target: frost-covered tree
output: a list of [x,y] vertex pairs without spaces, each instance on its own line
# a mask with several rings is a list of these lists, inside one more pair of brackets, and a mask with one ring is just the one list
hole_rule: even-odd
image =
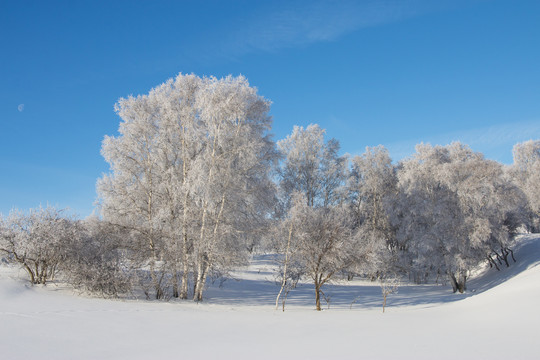
[[372,229],[387,233],[390,231],[390,225],[387,218],[387,207],[390,203],[390,199],[395,195],[397,186],[397,178],[392,161],[387,150],[382,146],[375,147],[367,147],[365,152],[361,155],[352,158],[352,166],[351,175],[349,178],[348,187],[354,211],[359,224],[366,224]]
[[160,118],[158,138],[161,144],[160,155],[161,191],[163,195],[162,212],[165,231],[168,241],[165,242],[165,258],[167,269],[171,274],[173,289],[173,296],[187,300],[191,257],[196,230],[193,224],[193,219],[197,217],[192,190],[194,177],[192,175],[195,161],[204,148],[205,143],[201,140],[204,136],[205,127],[198,118],[196,102],[198,93],[203,85],[203,79],[193,75],[179,75],[175,79],[171,79],[152,90],[150,96],[156,99],[156,109],[159,113]]
[[126,239],[125,247],[130,249],[130,260],[135,268],[148,267],[153,289],[157,299],[164,297],[164,282],[166,278],[166,268],[161,260],[165,247],[164,227],[166,223],[165,218],[162,177],[164,173],[159,166],[164,145],[159,138],[161,117],[156,109],[158,102],[157,96],[149,95],[120,99],[114,108],[122,119],[119,130],[120,135],[116,137],[105,136],[102,147],[102,154],[111,167],[111,173],[105,175],[98,181],[97,189],[101,202],[102,217],[111,223],[132,231],[133,235]]
[[42,208],[41,207],[25,213],[18,211],[13,211],[5,218],[0,218],[0,251],[7,255],[9,260],[19,263],[27,272],[32,284],[44,284],[53,279],[62,266],[64,266],[69,255],[68,250],[81,233],[81,229],[77,221],[73,217],[65,215],[65,210],[58,210],[52,207]]
[[285,281],[295,281],[298,276],[306,276],[314,283],[316,309],[321,311],[321,295],[324,295],[323,286],[334,278],[338,274],[352,265],[356,260],[357,248],[352,233],[350,211],[345,204],[339,205],[314,207],[308,206],[306,199],[302,194],[298,193],[292,200],[292,204],[287,221],[289,226],[282,229],[289,231],[289,248],[285,255],[288,259],[283,265],[288,267],[288,274],[283,274]]
[[320,299],[323,285],[330,281],[339,273],[351,265],[355,256],[350,223],[349,208],[344,205],[343,186],[347,173],[347,162],[345,157],[339,156],[339,144],[336,140],[324,141],[324,130],[317,125],[309,125],[306,129],[295,126],[291,135],[277,143],[284,159],[278,172],[279,176],[280,197],[283,208],[281,222],[282,236],[278,237],[277,249],[282,252],[285,261],[282,268],[282,288],[295,277],[304,275],[312,280],[315,288],[315,301],[317,310],[321,310]]
[[510,172],[514,180],[526,195],[528,201],[531,218],[529,222],[532,230],[537,232],[540,228],[540,192],[539,188],[540,180],[540,140],[530,140],[525,142],[516,144],[513,149],[514,162]]
[[206,279],[212,272],[223,273],[245,257],[246,229],[256,229],[263,223],[273,195],[273,186],[269,177],[270,168],[277,154],[269,133],[271,120],[268,114],[270,102],[260,96],[244,77],[202,78],[191,75],[180,75],[153,89],[149,94],[120,100],[115,107],[122,120],[118,137],[105,137],[102,153],[111,166],[111,174],[103,176],[98,185],[103,215],[106,220],[133,231],[133,253],[138,256],[140,268],[148,267],[157,298],[171,282],[176,296],[187,299],[189,275],[193,278],[193,298],[198,301],[202,299]]
[[311,124],[305,129],[300,126],[294,126],[292,133],[284,139],[278,142],[278,147],[285,159],[279,171],[280,189],[284,198],[290,199],[294,192],[299,192],[304,195],[309,206],[325,206],[339,202],[339,191],[347,174],[347,158],[339,155],[339,142],[333,138],[326,142],[324,138],[325,130],[315,124]]
[[107,297],[118,297],[131,291],[132,284],[124,258],[120,240],[124,236],[129,235],[118,228],[93,216],[78,223],[81,227],[81,233],[70,245],[67,250],[68,258],[63,268],[67,282],[74,288]]
[[397,188],[397,178],[395,170],[387,150],[382,146],[368,147],[362,155],[353,157],[351,173],[347,185],[347,189],[353,214],[353,223],[355,234],[360,240],[359,244],[365,247],[364,254],[361,258],[364,262],[356,264],[356,272],[381,277],[383,273],[396,271],[397,264],[395,254],[396,250],[395,230],[390,221],[389,214],[396,196]]
[[206,88],[198,98],[199,117],[206,126],[205,141],[207,145],[199,158],[198,167],[193,171],[196,177],[194,193],[198,201],[200,218],[199,239],[194,245],[197,277],[194,298],[201,301],[205,281],[211,270],[226,271],[228,261],[233,263],[245,255],[245,244],[240,243],[247,231],[255,231],[266,219],[267,211],[273,199],[274,186],[270,179],[270,170],[277,155],[269,134],[271,121],[268,115],[270,103],[257,94],[256,88],[251,88],[244,77],[235,78],[230,77],[220,80],[212,78],[206,81]]
[[383,313],[385,312],[387,297],[392,294],[397,293],[399,286],[400,282],[400,278],[399,274],[388,272],[381,275],[378,278],[383,298],[382,309]]
[[397,240],[408,250],[415,269],[427,272],[435,272],[448,275],[454,291],[464,292],[470,270],[481,261],[489,258],[493,253],[508,254],[512,233],[519,224],[516,220],[523,207],[521,192],[506,178],[501,164],[485,159],[482,154],[474,152],[466,146],[459,143],[453,143],[447,146],[416,145],[416,155],[402,163],[398,174],[400,195],[393,222],[398,225]]

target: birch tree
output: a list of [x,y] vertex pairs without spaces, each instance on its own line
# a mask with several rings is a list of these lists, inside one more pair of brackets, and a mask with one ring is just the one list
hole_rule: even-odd
[[516,144],[513,149],[514,162],[511,168],[511,176],[527,197],[530,216],[529,225],[532,231],[538,232],[540,228],[540,192],[539,188],[540,180],[540,140],[530,140],[525,142]]
[[197,217],[197,211],[194,205],[193,191],[194,181],[192,174],[197,157],[203,152],[205,144],[204,139],[205,127],[198,117],[196,104],[197,94],[203,87],[203,79],[193,75],[184,75],[180,74],[174,79],[170,79],[163,84],[152,90],[150,94],[157,98],[156,110],[160,113],[160,123],[158,136],[160,143],[160,170],[162,174],[163,212],[167,236],[166,249],[168,267],[171,274],[173,289],[173,296],[183,299],[188,299],[188,290],[190,267],[192,262],[193,242],[197,232],[193,219]]
[[360,244],[365,247],[362,259],[366,262],[356,264],[356,272],[378,276],[386,272],[395,272],[397,267],[397,245],[395,239],[395,230],[390,221],[389,214],[397,193],[397,178],[394,166],[387,150],[382,146],[368,147],[362,155],[353,157],[351,173],[347,185],[348,192],[353,214],[353,224],[356,235],[361,239]]
[[436,272],[448,275],[454,291],[464,292],[466,288],[466,281],[472,268],[495,252],[508,250],[516,222],[509,220],[517,215],[522,208],[519,190],[508,181],[500,164],[483,158],[482,154],[474,152],[461,143],[453,143],[444,147],[421,144],[417,145],[414,157],[403,162],[399,171],[400,205],[394,221],[399,222],[397,237],[413,256],[411,260],[415,268],[427,272]]
[[278,142],[278,147],[285,159],[279,170],[280,187],[283,197],[289,200],[294,192],[299,192],[303,194],[309,206],[327,206],[339,202],[342,195],[339,191],[342,187],[347,171],[347,158],[339,155],[339,142],[333,138],[325,142],[324,138],[325,130],[315,124],[311,124],[305,129],[299,126],[294,126],[292,133],[284,139]]
[[206,279],[211,270],[222,270],[227,268],[229,263],[237,263],[245,253],[245,244],[239,246],[249,228],[255,231],[264,222],[273,198],[274,187],[270,179],[270,172],[277,154],[269,133],[271,120],[268,114],[270,102],[258,95],[256,89],[249,86],[244,77],[219,79],[212,78],[206,79],[206,88],[197,99],[197,106],[200,119],[205,125],[205,148],[198,160],[194,174],[196,179],[194,192],[199,210],[199,238],[195,245],[196,278],[195,283],[194,300],[201,300]]
[[65,210],[58,210],[52,207],[42,208],[41,207],[25,213],[15,210],[10,213],[7,218],[0,218],[0,252],[6,254],[9,259],[19,264],[28,273],[31,284],[44,284],[53,279],[58,272],[66,263],[71,245],[81,234],[81,229],[77,221],[72,217],[65,214]]
[[[161,258],[165,249],[164,237],[165,213],[164,208],[162,172],[160,161],[163,145],[159,136],[162,118],[160,116],[156,91],[149,95],[121,98],[114,108],[122,120],[119,129],[120,135],[116,137],[106,136],[102,146],[102,154],[110,166],[111,172],[98,180],[97,189],[103,217],[111,223],[132,231],[132,236],[126,238],[125,247],[130,248],[131,262],[136,270],[148,267],[155,298],[160,300],[164,295],[164,283],[167,273]],[[149,289],[144,289],[149,297]]]
[[272,119],[268,116],[270,102],[259,95],[244,77],[202,78],[191,75],[180,75],[151,90],[148,95],[119,99],[116,108],[122,120],[119,137],[105,137],[102,153],[111,166],[111,174],[104,176],[98,184],[104,218],[133,231],[138,242],[135,251],[146,261],[157,297],[161,297],[167,284],[173,283],[173,296],[188,298],[189,275],[193,275],[193,300],[202,300],[206,279],[213,272],[224,273],[233,265],[244,259],[246,253],[242,243],[247,238],[246,230],[251,227],[255,229],[262,224],[273,197],[273,185],[269,178],[269,172],[276,155],[275,146],[269,133]]
[[324,131],[317,125],[310,125],[306,129],[295,126],[291,135],[277,143],[284,159],[279,171],[280,181],[280,194],[284,208],[281,226],[289,234],[277,239],[287,243],[277,247],[285,250],[282,278],[282,290],[288,280],[287,271],[291,274],[305,275],[314,283],[316,309],[321,310],[320,300],[323,286],[330,281],[340,272],[352,264],[354,257],[353,237],[350,232],[349,210],[344,204],[343,185],[347,172],[347,158],[338,156],[339,144],[336,140],[324,141]]
[[66,280],[73,288],[107,297],[118,297],[131,291],[132,285],[128,270],[125,265],[120,239],[126,235],[122,230],[92,216],[79,223],[81,230],[80,236],[72,240],[67,248],[68,258],[63,268]]

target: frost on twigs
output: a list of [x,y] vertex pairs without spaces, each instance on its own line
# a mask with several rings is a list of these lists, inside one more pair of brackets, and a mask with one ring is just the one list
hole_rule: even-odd
[[100,178],[97,185],[104,220],[130,234],[120,240],[133,271],[140,274],[141,284],[148,297],[161,298],[175,297],[202,301],[207,278],[214,273],[223,273],[245,261],[248,251],[266,223],[273,198],[273,185],[270,179],[270,167],[276,159],[275,145],[269,134],[271,119],[268,114],[270,105],[243,76],[220,78],[180,74],[151,90],[149,94],[120,99],[115,108],[121,119],[118,137],[105,137],[101,151],[112,171]]
[[503,166],[496,162],[485,159],[481,153],[474,152],[468,147],[460,143],[453,143],[446,146],[417,145],[414,157],[403,161],[398,172],[399,183],[396,205],[392,214],[392,222],[397,228],[397,243],[407,250],[408,261],[416,272],[428,274],[447,274],[454,292],[465,292],[470,270],[495,252],[500,252],[508,249],[515,231],[524,221],[523,217],[526,201],[521,190],[506,176]]
[[57,273],[67,262],[71,245],[80,235],[81,229],[80,224],[72,217],[65,214],[66,210],[58,210],[52,207],[42,208],[41,207],[25,213],[17,211],[13,211],[5,218],[0,219],[0,251],[7,255],[8,259],[20,264],[27,271],[31,284],[44,284],[54,279]]
[[314,287],[316,309],[321,310],[322,287],[354,262],[356,252],[355,239],[352,235],[350,216],[343,194],[343,187],[347,172],[347,158],[339,155],[339,143],[334,139],[324,141],[324,130],[317,125],[309,125],[306,129],[296,126],[288,137],[277,144],[285,159],[278,170],[280,209],[276,224],[283,231],[277,235],[277,250],[282,252],[284,259],[281,288],[276,300],[277,308],[280,295],[292,279],[291,274],[297,277],[305,277],[313,283]]

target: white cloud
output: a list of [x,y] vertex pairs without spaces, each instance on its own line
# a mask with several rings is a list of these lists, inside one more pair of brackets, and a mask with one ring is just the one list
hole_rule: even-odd
[[222,43],[221,52],[232,56],[237,56],[256,51],[264,51],[269,52],[284,48],[306,45],[317,42],[334,40],[343,35],[361,28],[371,27],[400,20],[428,10],[429,5],[425,5],[424,1],[405,0],[401,1],[392,0],[380,1],[316,1],[296,3],[275,11],[256,16],[241,23],[227,35]]

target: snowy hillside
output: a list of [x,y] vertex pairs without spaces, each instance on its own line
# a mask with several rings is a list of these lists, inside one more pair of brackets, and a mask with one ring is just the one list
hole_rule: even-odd
[[380,289],[377,284],[357,281],[329,286],[324,290],[330,302],[321,313],[314,311],[313,288],[306,283],[290,293],[285,312],[273,310],[278,287],[274,283],[271,258],[267,256],[256,257],[250,266],[222,284],[211,284],[204,303],[108,300],[79,296],[57,284],[30,287],[24,280],[25,274],[16,268],[3,265],[0,269],[0,359],[117,359],[172,358],[225,359],[393,359],[397,358],[416,359],[537,359],[540,355],[536,345],[540,315],[538,303],[540,293],[540,237],[529,235],[521,238],[516,250],[517,263],[500,271],[485,269],[469,282],[469,291],[462,295],[452,294],[449,286],[425,285],[409,285],[400,287],[398,293],[389,296],[386,312],[382,314]]

